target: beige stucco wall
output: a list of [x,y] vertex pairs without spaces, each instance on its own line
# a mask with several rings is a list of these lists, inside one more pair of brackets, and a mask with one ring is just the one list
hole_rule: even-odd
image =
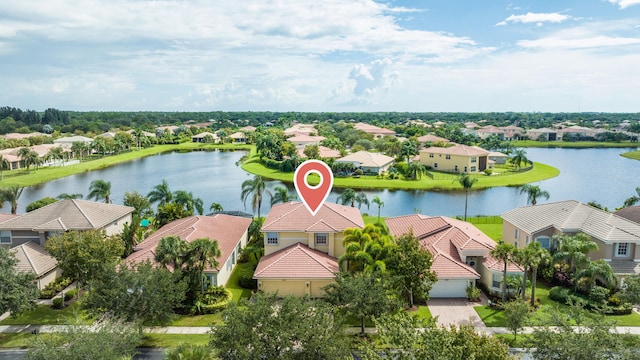
[[336,258],[344,254],[345,250],[343,242],[343,232],[335,233],[328,233],[328,245],[316,245],[315,242],[314,233],[296,232],[278,232],[278,245],[267,245],[267,234],[264,232],[265,256],[297,243],[301,243],[308,246],[313,249],[324,252]]
[[130,213],[103,227],[103,228],[108,236],[119,234],[121,233],[123,229],[124,223],[129,223],[130,225],[132,221],[132,217]]
[[[472,164],[470,156],[454,155],[450,155],[450,159],[447,159],[446,154],[433,153],[433,157],[430,157],[428,151],[420,151],[420,158],[419,162],[425,166],[429,166],[435,170],[440,171],[461,173],[465,172],[465,166],[467,173],[480,173],[480,156],[475,156],[476,162]],[[471,171],[473,166],[475,166],[475,171]]]
[[56,267],[55,269],[45,274],[39,278],[37,282],[39,290],[40,290],[44,289],[47,285],[62,275],[62,270]]
[[259,290],[268,293],[276,293],[280,296],[292,295],[301,297],[305,296],[309,296],[313,298],[318,297],[325,297],[325,292],[321,288],[333,282],[333,279],[319,279],[315,280],[307,279],[294,279],[296,280],[288,279],[275,279],[273,280],[258,280],[258,286]]

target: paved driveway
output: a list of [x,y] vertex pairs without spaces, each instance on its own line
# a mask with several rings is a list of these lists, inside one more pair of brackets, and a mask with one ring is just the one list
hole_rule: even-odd
[[488,332],[486,327],[473,308],[473,306],[481,305],[480,303],[470,302],[466,299],[452,298],[440,298],[429,300],[427,304],[433,317],[437,317],[437,323],[444,326],[470,324],[474,326],[478,332]]

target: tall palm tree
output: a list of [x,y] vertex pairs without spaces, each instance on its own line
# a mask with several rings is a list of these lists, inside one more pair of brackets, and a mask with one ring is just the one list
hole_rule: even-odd
[[11,165],[10,162],[1,155],[0,156],[0,180],[3,180],[3,170],[9,169]]
[[64,156],[64,153],[62,147],[61,147],[57,146],[59,147],[54,147],[50,148],[47,155],[54,161],[54,164],[55,166],[56,160],[62,160]]
[[548,200],[550,196],[549,192],[541,189],[538,185],[524,184],[520,189],[520,194],[527,193],[527,203],[533,205],[537,205],[537,199],[543,197]]
[[187,250],[187,243],[175,235],[165,237],[161,238],[155,252],[155,260],[166,268],[181,269],[184,261],[183,256]]
[[174,193],[174,202],[178,204],[183,206],[189,213],[193,214],[195,209],[201,216],[204,212],[203,207],[203,203],[202,199],[198,198],[194,198],[192,192],[188,192],[183,190],[179,190]]
[[111,196],[111,182],[100,179],[98,179],[91,182],[89,189],[89,194],[87,195],[87,199],[95,199],[96,201],[103,200],[106,204],[111,203],[110,194]]
[[468,199],[468,195],[472,186],[479,180],[475,177],[473,177],[468,174],[464,173],[466,174],[460,174],[457,179],[457,182],[464,188],[465,192],[465,200],[464,217],[464,221],[468,220],[467,219]]
[[637,196],[635,195],[628,198],[624,201],[623,207],[627,207],[632,206],[639,202],[640,202],[640,187],[636,187],[635,192],[636,190]]
[[506,300],[506,295],[507,273],[507,266],[509,261],[512,260],[513,254],[515,249],[513,245],[503,242],[505,241],[500,240],[495,248],[491,250],[490,254],[495,258],[503,262],[503,276],[501,284],[501,296],[503,304]]
[[38,165],[39,165],[43,162],[42,161],[38,153],[34,151],[30,151],[25,159],[25,162],[27,166],[27,172],[30,173],[30,165],[34,165],[34,173],[37,169]]
[[82,142],[73,142],[70,149],[73,154],[77,156],[78,156],[79,160],[82,161],[83,156],[87,151],[87,147],[86,143]]
[[590,260],[588,256],[589,252],[598,250],[599,246],[584,233],[579,233],[572,236],[570,235],[554,236],[554,241],[559,242],[559,245],[557,250],[553,257],[555,261],[563,261],[568,264],[574,284],[574,289],[577,289],[578,281],[577,274],[589,264]]
[[509,158],[509,162],[514,165],[516,169],[520,169],[522,163],[525,163],[525,166],[531,163],[532,165],[532,161],[528,159],[526,155],[526,151],[523,149],[517,149],[513,151],[513,155]]
[[3,188],[0,188],[0,208],[4,202],[9,202],[11,205],[11,214],[17,214],[18,200],[22,193],[24,188],[17,185],[12,186]]
[[384,203],[379,196],[375,195],[372,201],[372,202],[378,206],[378,223],[380,223],[381,217],[381,208],[384,207]]
[[187,267],[195,271],[202,272],[208,264],[212,268],[220,267],[217,258],[221,256],[221,252],[217,241],[213,241],[208,238],[198,238],[191,242],[188,247],[187,257],[185,260]]
[[604,281],[607,285],[611,287],[615,284],[616,278],[613,270],[610,264],[602,259],[593,261],[589,261],[586,267],[579,271],[576,275],[575,283],[578,283],[578,279],[586,279],[585,285],[588,287],[585,290],[589,293],[595,284],[597,279]]
[[241,199],[246,206],[246,201],[251,195],[251,200],[252,208],[254,212],[257,210],[258,218],[261,218],[260,211],[264,194],[265,192],[271,197],[272,195],[270,191],[266,189],[266,184],[261,176],[257,175],[249,180],[245,180],[242,184]]
[[210,209],[211,210],[215,212],[222,212],[224,210],[221,204],[215,202],[211,204]]
[[367,209],[369,209],[370,204],[368,199],[365,193],[363,192],[361,192],[356,195],[355,202],[356,202],[358,203],[358,207],[361,208],[362,204],[363,204],[367,205]]
[[530,254],[530,260],[529,264],[531,271],[532,282],[531,283],[531,306],[535,308],[535,291],[536,287],[537,273],[539,266],[546,264],[550,260],[550,256],[549,252],[545,249],[541,247],[541,245],[538,241],[534,241],[527,245],[527,249]]
[[60,200],[69,199],[81,199],[83,198],[83,194],[79,193],[71,194],[65,193],[61,193],[63,194],[59,194],[56,198]]
[[170,191],[168,183],[163,179],[161,183],[157,185],[148,193],[147,197],[152,204],[158,201],[158,206],[162,206],[172,201],[173,199],[173,193]]
[[30,164],[27,162],[27,158],[29,155],[31,151],[31,149],[27,147],[22,147],[18,150],[17,155],[23,163],[23,165],[27,167],[27,171],[30,169],[28,168]]
[[415,161],[410,163],[407,167],[407,171],[410,175],[412,179],[417,180],[421,179],[422,175],[425,174],[427,170],[425,166]]
[[341,202],[342,205],[345,205],[350,204],[351,207],[355,207],[355,203],[357,195],[355,191],[350,188],[346,188],[342,193],[337,199],[337,201]]
[[290,193],[287,188],[282,186],[278,186],[273,189],[274,191],[273,195],[271,198],[271,206],[272,206],[279,203],[286,203],[291,201],[295,199],[296,197],[295,195]]

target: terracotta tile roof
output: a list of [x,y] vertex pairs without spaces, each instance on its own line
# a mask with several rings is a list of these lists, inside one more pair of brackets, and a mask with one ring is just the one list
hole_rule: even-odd
[[[337,158],[341,157],[340,151],[322,146],[318,146],[319,150],[320,157],[323,158]],[[300,148],[299,150],[298,148],[298,156],[301,158],[306,158],[306,156],[304,153],[304,148]]]
[[325,253],[310,248],[300,243],[297,243],[269,255],[262,257],[254,273],[254,279],[333,279],[339,270],[337,259],[332,257]]
[[563,232],[582,232],[604,242],[640,242],[640,224],[634,222],[614,214],[581,203],[573,200],[520,207],[502,214],[502,218],[522,230],[530,234],[552,227]]
[[61,200],[4,222],[0,224],[0,229],[5,230],[31,230],[35,229],[50,230],[81,230],[100,229],[125,216],[133,212],[134,208],[126,206],[110,204],[74,199],[68,200]]
[[374,153],[362,150],[346,156],[338,159],[337,158],[336,162],[341,162],[360,163],[360,166],[369,167],[379,167],[387,165],[393,162],[395,158],[379,153]]
[[288,138],[287,141],[294,142],[319,142],[326,139],[325,137],[321,136],[313,136],[306,134],[297,134],[292,137]]
[[14,254],[17,260],[16,269],[21,272],[33,272],[39,277],[47,273],[56,268],[57,264],[56,259],[52,256],[40,245],[30,241],[10,249]]
[[[504,264],[501,260],[495,259],[490,255],[483,259],[483,263],[485,267],[491,270],[496,271],[502,272]],[[507,262],[507,272],[522,272],[523,270],[517,265],[511,262]]]
[[[193,216],[176,220],[162,227],[142,242],[136,246],[133,253],[125,259],[125,263],[135,263],[149,261],[155,264],[155,251],[161,239],[167,236],[178,236],[179,238],[188,242],[201,238],[207,238],[218,241],[218,245],[222,255],[217,259],[221,267],[225,263],[247,230],[252,220],[248,218],[219,214],[209,216]],[[217,269],[208,268],[204,271],[216,271]]]
[[354,129],[366,132],[367,133],[375,134],[390,135],[395,135],[395,131],[364,123],[361,122],[354,125]]
[[327,202],[320,208],[314,217],[301,202],[288,202],[290,203],[278,204],[273,206],[267,216],[262,227],[261,231],[265,232],[270,231],[276,232],[281,231],[297,231],[312,232],[320,230],[324,231],[330,229],[336,232],[341,232],[348,228],[364,228],[364,223],[361,215],[359,209]]
[[50,136],[52,135],[39,132],[34,132],[26,134],[20,133],[8,133],[4,135],[0,135],[0,137],[2,137],[8,139],[23,139],[31,137],[40,136],[52,137]]
[[451,141],[450,140],[430,134],[427,134],[417,138],[418,141],[422,143],[431,142],[443,142],[447,143]]
[[453,145],[455,146],[447,147],[430,147],[420,151],[420,153],[448,154],[451,155],[476,156],[488,155],[489,151],[482,149],[470,146],[458,144]]

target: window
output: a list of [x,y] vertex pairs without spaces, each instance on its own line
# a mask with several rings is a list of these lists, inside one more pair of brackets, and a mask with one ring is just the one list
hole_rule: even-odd
[[458,167],[456,164],[454,167],[454,171],[457,172],[458,172]]
[[528,235],[527,234],[525,238],[526,242],[526,244],[527,246],[530,242],[530,236]]
[[515,229],[514,239],[515,237],[515,239],[519,239],[520,235],[519,229]]
[[0,231],[0,244],[11,244],[11,231],[9,230],[2,230],[4,231]]
[[514,247],[517,248],[519,248],[519,244],[518,241],[515,241],[514,243]]
[[432,158],[434,157],[434,154],[433,153],[429,153],[429,157]]
[[267,232],[267,245],[278,245],[278,233],[276,232]]
[[328,244],[328,234],[326,233],[315,233],[314,236],[316,245],[324,245]]
[[551,245],[550,237],[546,236],[542,236],[535,239],[542,245],[540,246],[545,249],[550,249],[550,243]]
[[447,161],[448,160],[452,159],[451,158],[451,157],[448,153],[446,156]]
[[476,171],[476,167],[474,166],[471,167],[471,172],[475,172]]
[[436,163],[434,163],[434,168],[437,168],[438,166],[438,164]]
[[629,243],[617,243],[616,245],[615,256],[628,256],[629,254]]
[[501,281],[502,275],[500,274],[493,274],[492,279],[492,287],[497,288],[501,288]]
[[471,157],[471,163],[476,163],[477,161],[477,157]]

